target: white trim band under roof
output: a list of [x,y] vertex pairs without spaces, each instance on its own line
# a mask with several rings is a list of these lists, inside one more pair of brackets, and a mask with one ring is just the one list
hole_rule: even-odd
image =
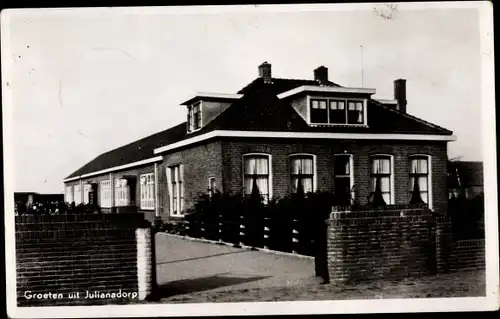
[[189,104],[189,103],[197,98],[213,98],[218,99],[216,98],[223,99],[231,99],[235,100],[239,99],[244,96],[241,94],[237,94],[219,93],[199,92],[197,92],[184,102],[179,105],[184,105]]
[[292,96],[304,92],[309,92],[332,93],[349,93],[370,94],[375,94],[377,89],[369,88],[348,88],[344,87],[322,86],[304,85],[282,93],[276,96],[281,99]]
[[93,176],[121,170],[138,166],[152,163],[163,160],[163,156],[155,156],[155,157],[135,162],[122,165],[113,167],[106,169],[89,173],[83,174],[82,175],[69,178],[63,180],[63,182],[68,182],[84,178]]
[[372,99],[380,103],[387,104],[397,104],[398,102],[397,100],[393,99]]
[[338,139],[361,140],[410,140],[433,141],[455,141],[457,136],[449,135],[412,134],[387,134],[365,133],[339,133],[317,132],[293,132],[259,131],[245,131],[223,130],[216,130],[211,132],[210,132],[154,149],[154,153],[157,154],[206,140],[216,137],[230,137],[275,138],[287,138],[324,139]]

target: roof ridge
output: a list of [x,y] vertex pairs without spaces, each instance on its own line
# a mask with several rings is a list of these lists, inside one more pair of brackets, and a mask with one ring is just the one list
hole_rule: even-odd
[[[308,79],[290,78],[272,77],[271,80],[278,80],[289,81],[314,82],[318,82],[313,79]],[[245,91],[246,90],[257,82],[262,79],[259,77],[257,77],[245,86],[236,92],[236,94],[242,94],[241,92]],[[342,86],[334,82],[330,81],[328,81],[329,83],[330,84],[334,86],[342,87]]]
[[446,131],[450,133],[451,134],[453,134],[453,131],[451,131],[445,128],[440,126],[424,120],[418,117],[411,115],[407,113],[400,112],[392,108],[387,106],[382,103],[377,101],[372,98],[370,98],[371,101],[380,106],[392,112],[394,112],[408,118],[412,119],[428,126]]
[[[316,80],[312,79],[308,79],[290,78],[272,77],[272,79],[280,80],[297,81],[304,81],[317,82]],[[337,85],[337,86],[341,87],[340,85],[334,82],[330,81],[327,81],[331,84]]]

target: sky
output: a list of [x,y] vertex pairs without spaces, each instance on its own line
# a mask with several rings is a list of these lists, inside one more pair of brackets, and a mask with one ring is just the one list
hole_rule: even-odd
[[10,71],[11,105],[13,126],[12,137],[14,172],[14,190],[62,194],[64,178],[101,153],[183,122],[186,118],[185,107],[179,105],[195,92],[234,93],[257,77],[257,66],[265,61],[271,63],[273,77],[313,79],[313,70],[320,65],[328,66],[330,80],[344,86],[376,88],[375,98],[393,98],[393,81],[399,77],[407,80],[408,113],[453,131],[458,140],[449,144],[448,156],[469,160],[482,160],[481,135],[481,76],[479,18],[477,9],[433,9],[405,10],[401,7],[394,11],[384,9],[385,15],[371,7],[355,10],[303,10],[297,5],[295,10],[281,11],[261,10],[257,7],[236,11],[184,12],[150,10],[145,13],[134,11],[78,9],[66,10],[22,10],[10,15],[8,25],[10,36]]

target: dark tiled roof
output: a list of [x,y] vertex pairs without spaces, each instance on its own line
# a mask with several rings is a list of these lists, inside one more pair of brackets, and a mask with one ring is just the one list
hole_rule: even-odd
[[[198,131],[190,134],[186,134],[186,122],[182,123],[174,127],[102,154],[67,177],[69,178],[154,157],[154,149],[163,146],[191,137],[215,130],[279,131],[298,132],[332,132],[355,133],[392,133],[452,135],[450,131],[407,114],[403,114],[381,103],[371,100],[368,109],[368,127],[337,126],[333,127],[310,127],[306,122],[287,101],[278,99],[277,95],[303,85],[319,85],[315,80],[304,80],[273,78],[271,84],[264,83],[262,78],[257,78],[238,92],[244,96],[235,102],[220,115]],[[337,83],[329,82],[329,86],[340,87]]]
[[149,136],[107,152],[100,155],[77,170],[66,178],[69,178],[113,167],[144,160],[155,156],[154,149],[174,142],[183,139],[186,134],[186,122],[185,122],[171,128]]
[[456,188],[458,185],[457,173],[463,188],[474,186],[483,186],[483,162],[461,161],[454,161],[449,163],[449,175],[448,184],[449,188]]
[[[259,78],[239,92],[245,95],[224,112],[205,127],[206,132],[214,129],[239,130],[250,130],[312,132],[368,133],[386,133],[429,134],[452,135],[450,131],[407,114],[402,113],[375,101],[370,100],[368,108],[368,127],[336,126],[310,127],[287,101],[278,99],[277,95],[299,86],[318,84],[314,81],[310,81],[283,79],[273,79],[273,84],[266,84]],[[333,87],[339,85],[332,83]]]

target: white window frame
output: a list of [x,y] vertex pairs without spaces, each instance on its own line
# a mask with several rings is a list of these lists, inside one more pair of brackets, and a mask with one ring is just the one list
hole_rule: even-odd
[[[215,193],[217,189],[216,178],[214,177],[209,177],[208,182],[208,194],[210,198],[214,193]],[[213,179],[215,187],[212,190],[212,184],[211,182]]]
[[82,203],[82,192],[81,185],[79,184],[73,186],[74,195],[74,199],[75,205],[78,205]]
[[108,178],[107,180],[101,180],[99,183],[99,202],[101,207],[106,208],[111,208],[112,204],[112,200],[111,196],[112,192],[111,187],[111,182]]
[[71,185],[65,187],[65,200],[66,202],[71,204],[74,201],[73,186]]
[[[290,169],[289,172],[291,170],[291,166],[292,160],[294,157],[304,157],[308,156],[312,157],[313,163],[313,181],[312,185],[313,187],[312,192],[316,192],[317,190],[317,164],[316,157],[318,157],[314,154],[308,153],[294,153],[289,155],[289,159],[288,164]],[[290,172],[289,184],[290,183],[292,190],[293,188],[291,177],[292,177]]]
[[272,155],[267,153],[247,153],[242,156],[242,170],[241,174],[242,178],[242,187],[243,193],[244,195],[245,185],[245,159],[246,157],[259,156],[264,156],[268,157],[268,170],[269,174],[268,181],[268,200],[269,200],[273,198],[273,186],[272,159]]
[[[202,115],[203,101],[202,102],[201,100],[196,102],[189,105],[188,108],[188,122],[187,124],[189,133],[195,132],[201,129],[203,125],[203,119]],[[195,105],[199,105],[199,117],[200,125],[199,127],[195,129],[194,126],[194,114],[193,110]]]
[[89,204],[89,194],[92,189],[92,185],[87,183],[84,183],[83,186],[83,203],[85,204]]
[[[140,175],[140,210],[155,210],[155,193],[156,191],[154,173],[146,173]],[[149,181],[147,180],[149,176]]]
[[[168,166],[166,171],[169,196],[169,208],[170,216],[175,217],[184,217],[185,201],[185,192],[184,169],[184,164],[176,164]],[[176,179],[176,184],[175,184],[177,196],[178,198],[176,206],[174,210],[173,199],[173,185],[174,177],[180,179]],[[178,172],[176,176],[172,176],[172,170],[174,173]],[[181,201],[180,195],[182,190],[183,197]],[[178,170],[174,169],[178,167]]]
[[127,179],[121,178],[116,178],[114,182],[114,185],[115,207],[122,207],[129,206],[130,204],[130,193],[129,182]]
[[[409,170],[411,169],[411,162],[412,158],[417,157],[423,157],[427,158],[428,164],[428,191],[427,189],[428,195],[428,201],[427,205],[430,210],[433,210],[433,198],[432,177],[432,156],[428,154],[413,154],[408,156],[409,160]],[[411,171],[409,171],[409,175],[411,174]],[[410,179],[407,180],[410,181]]]
[[[334,157],[334,164],[335,162],[335,157],[338,156],[347,156],[349,159],[349,174],[350,184],[351,190],[350,188],[351,200],[351,206],[354,202],[355,196],[355,186],[354,182],[355,180],[354,175],[354,171],[353,154],[345,153],[338,153],[333,155]],[[336,176],[335,174],[335,167],[333,170],[333,175],[334,181]]]
[[[367,111],[368,99],[364,98],[351,98],[333,97],[315,96],[307,95],[306,97],[307,109],[307,121],[310,126],[355,126],[368,126],[367,115]],[[311,123],[311,100],[326,100],[327,106],[327,117],[328,123]],[[335,101],[345,101],[346,119],[346,123],[329,123],[329,116],[330,100]],[[347,123],[348,111],[348,102],[350,101],[363,102],[363,123],[355,123],[349,124]]]
[[[372,164],[373,158],[380,157],[389,157],[390,159],[390,193],[391,191],[390,199],[390,203],[385,203],[389,205],[394,205],[395,203],[395,191],[394,178],[395,174],[394,161],[394,155],[390,154],[373,154],[371,155],[370,156],[369,166],[370,178],[370,184],[371,186],[372,181],[371,174],[373,173],[372,170]],[[371,192],[375,191],[370,186],[371,191]]]

